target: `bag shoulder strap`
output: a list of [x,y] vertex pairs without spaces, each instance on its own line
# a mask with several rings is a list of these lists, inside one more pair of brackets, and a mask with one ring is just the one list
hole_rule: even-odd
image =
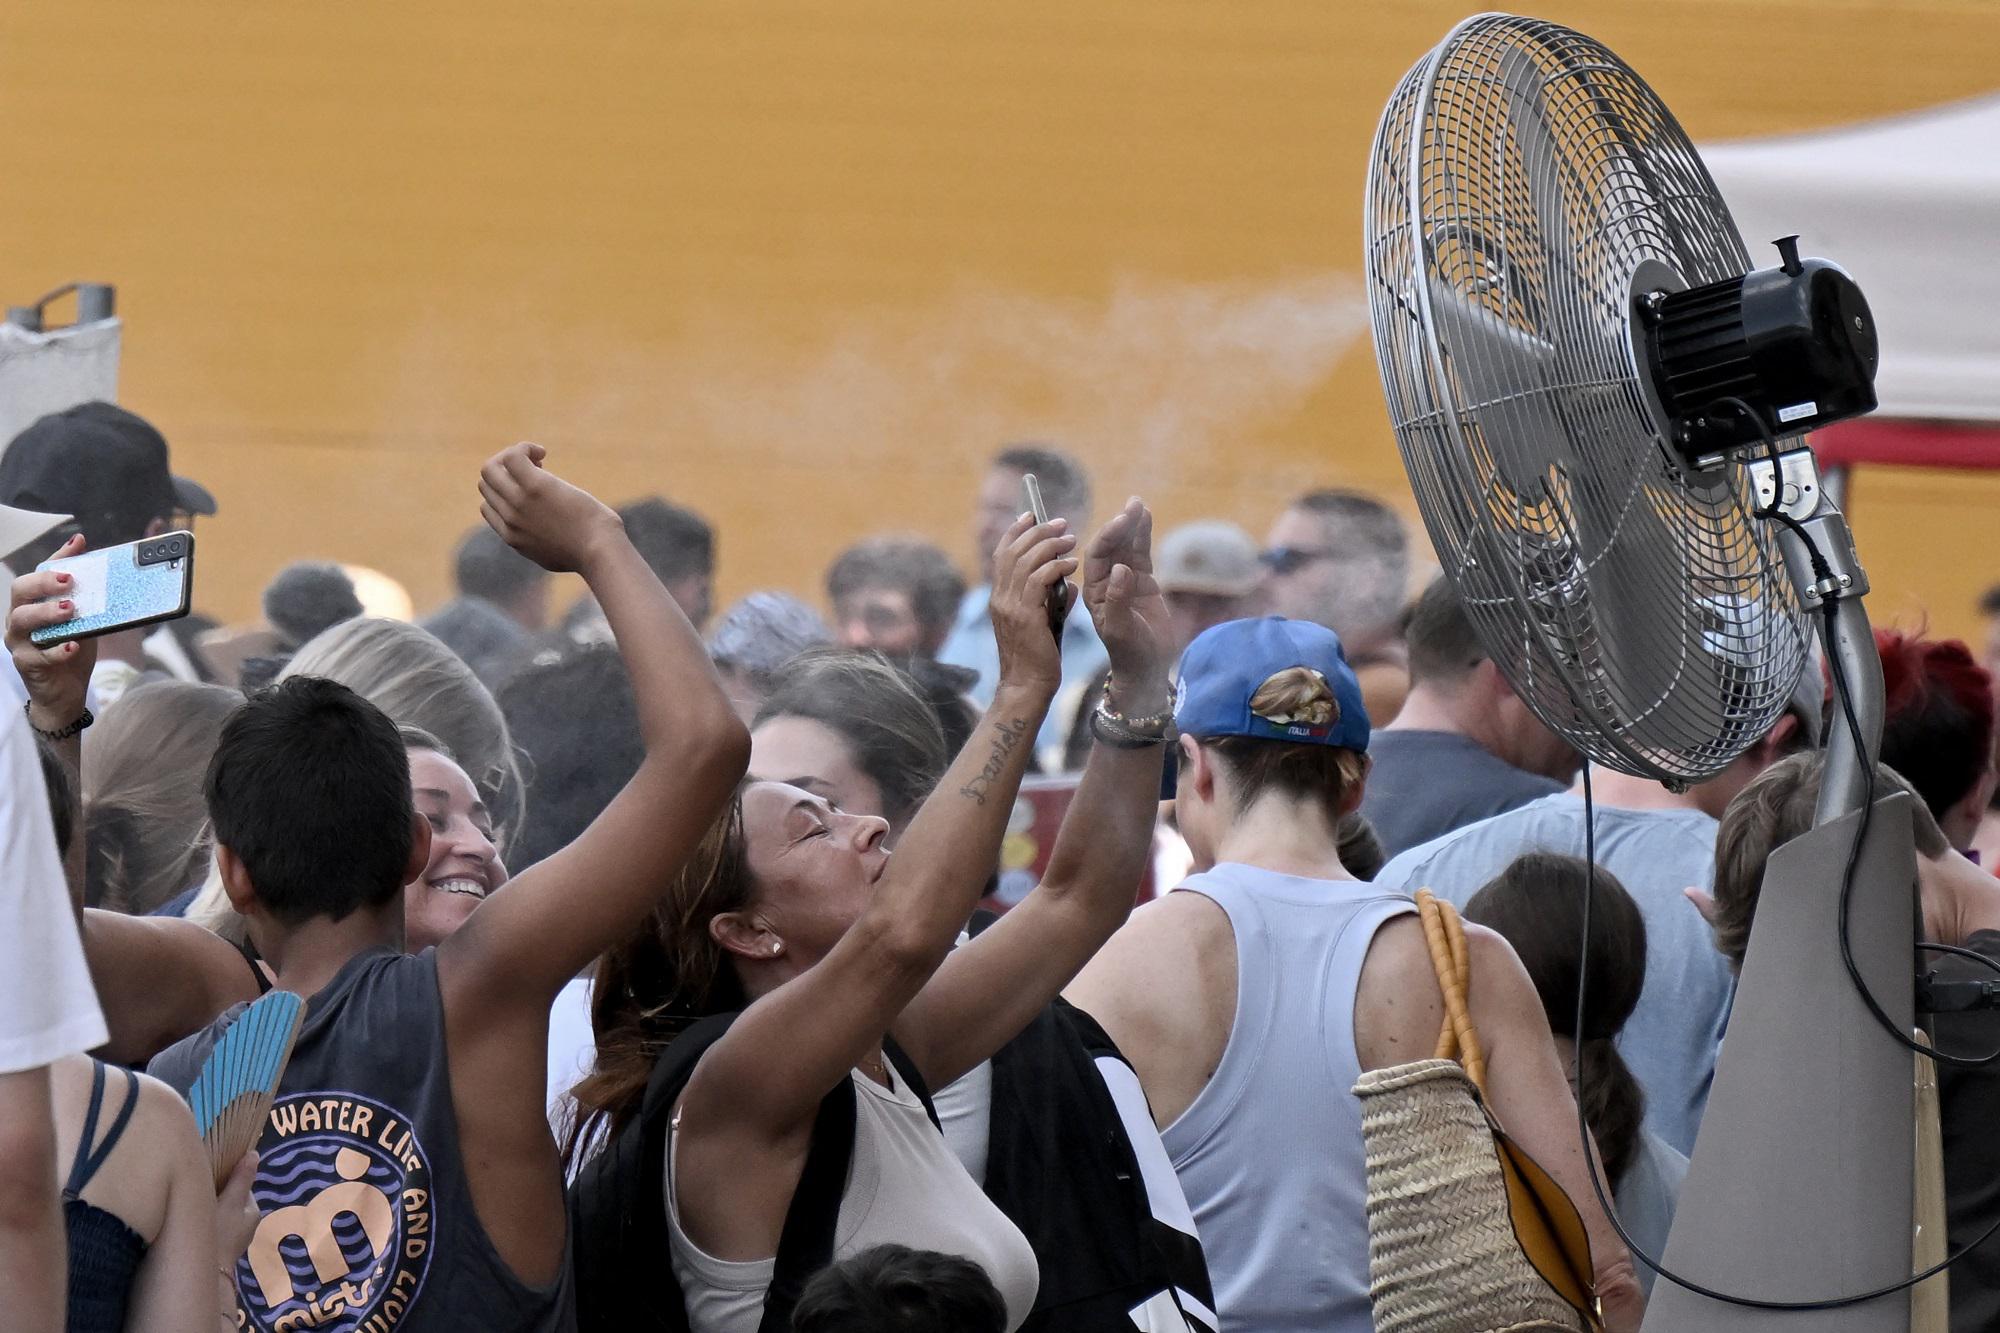
[[1455,1059],[1464,1067],[1466,1074],[1484,1099],[1486,1062],[1484,1052],[1469,1013],[1468,995],[1470,978],[1469,955],[1461,921],[1455,908],[1425,889],[1416,894],[1420,918],[1436,976],[1443,996],[1446,1012],[1434,1056],[1440,1059]]

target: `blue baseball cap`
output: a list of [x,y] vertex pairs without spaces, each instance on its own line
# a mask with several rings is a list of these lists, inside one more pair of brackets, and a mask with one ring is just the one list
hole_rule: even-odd
[[[1272,616],[1226,622],[1204,631],[1188,647],[1180,662],[1174,716],[1179,733],[1197,738],[1244,737],[1299,744],[1318,744],[1366,752],[1371,730],[1358,680],[1346,659],[1339,638],[1332,630],[1311,622]],[[1333,697],[1317,711],[1305,715],[1269,716],[1254,711],[1251,700],[1274,676],[1294,668],[1308,668],[1325,682]],[[1171,798],[1174,764],[1168,763],[1166,796]]]

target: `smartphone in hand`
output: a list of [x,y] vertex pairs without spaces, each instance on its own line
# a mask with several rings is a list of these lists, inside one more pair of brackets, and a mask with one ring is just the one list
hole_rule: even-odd
[[[1068,581],[1060,579],[1048,589],[1047,609],[1051,631],[1059,646],[1062,641],[1068,606]],[[1037,479],[1031,472],[1022,476],[1024,499],[1037,524],[1045,524],[1050,520]]]
[[180,531],[41,563],[37,570],[69,573],[73,581],[66,598],[76,605],[72,620],[33,631],[29,639],[42,648],[185,616],[191,608],[194,544],[191,532]]

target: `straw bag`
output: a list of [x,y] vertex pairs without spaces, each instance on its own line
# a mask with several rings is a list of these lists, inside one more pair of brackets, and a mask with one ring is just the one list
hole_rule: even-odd
[[1599,1331],[1588,1241],[1580,1218],[1566,1193],[1506,1137],[1484,1103],[1484,1053],[1470,1019],[1466,999],[1470,969],[1463,930],[1455,911],[1423,890],[1417,894],[1421,919],[1447,1013],[1435,1058],[1364,1072],[1353,1090],[1362,1106],[1370,1250],[1370,1290],[1376,1333],[1527,1333],[1532,1330]]

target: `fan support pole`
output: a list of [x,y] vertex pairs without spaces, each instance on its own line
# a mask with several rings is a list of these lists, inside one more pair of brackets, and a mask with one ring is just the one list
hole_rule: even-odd
[[[1749,464],[1756,485],[1780,487],[1785,510],[1809,533],[1827,568],[1816,569],[1803,540],[1788,528],[1780,540],[1806,605],[1817,612],[1832,602],[1834,615],[1817,614],[1827,654],[1839,661],[1863,735],[1859,747],[1836,700],[1816,827],[1771,855],[1714,1083],[1664,1258],[1675,1273],[1724,1294],[1774,1301],[1811,1301],[1848,1296],[1906,1279],[1913,1270],[1914,1056],[1879,1027],[1853,986],[1840,957],[1838,912],[1843,877],[1880,736],[1883,691],[1880,664],[1860,596],[1867,590],[1844,519],[1816,483],[1808,450]],[[1875,801],[1855,878],[1850,935],[1857,966],[1886,1013],[1907,1032],[1914,1023],[1915,862],[1909,798],[1898,792]],[[1643,1333],[1732,1333],[1737,1330],[1812,1330],[1816,1333],[1910,1333],[1912,1300],[1906,1291],[1832,1311],[1765,1310],[1715,1301],[1658,1278],[1652,1293]]]

